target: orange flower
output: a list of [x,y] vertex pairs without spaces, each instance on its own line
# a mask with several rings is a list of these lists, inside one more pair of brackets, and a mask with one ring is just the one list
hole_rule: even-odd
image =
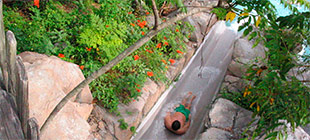
[[150,50],[146,49],[147,52],[152,53],[154,53]]
[[107,29],[109,26],[110,25],[106,25]]
[[161,43],[158,43],[156,47],[157,48],[161,48]]
[[141,34],[144,35],[145,35],[145,32],[142,31]]
[[148,23],[145,21],[143,21],[142,24],[145,25]]
[[139,56],[137,55],[135,55],[134,58],[135,61],[139,59]]
[[182,54],[183,54],[183,52],[179,50],[176,50],[177,53]]
[[270,100],[270,105],[272,105],[274,101],[274,99],[272,97]]
[[168,69],[168,66],[166,64],[165,68]]
[[128,14],[132,14],[131,10],[129,13],[128,11]]
[[146,12],[146,15],[151,14],[148,12]]
[[168,45],[168,42],[164,42],[164,45]]
[[162,59],[161,61],[165,64],[167,64],[167,62],[166,61]]
[[58,57],[63,58],[65,57],[65,55],[60,53],[59,52]]
[[188,35],[188,39],[189,38],[192,36]]
[[137,87],[140,87],[139,83],[138,85],[137,83]]
[[135,24],[131,23],[129,24],[134,27],[135,27]]
[[133,100],[134,103],[136,100]]
[[255,73],[258,75],[260,75],[263,70],[261,69],[260,69]]
[[91,51],[92,48],[90,48],[86,47],[87,52],[88,51]]
[[136,21],[139,23],[142,21],[138,20]]
[[143,27],[145,26],[140,23],[138,23],[138,26],[141,28],[145,28]]
[[39,0],[34,0],[34,6],[38,6],[36,7],[39,8]]
[[166,19],[164,19],[163,22],[166,22]]
[[164,35],[164,40],[168,40],[167,39]]
[[179,29],[176,29],[176,32],[179,32]]
[[79,66],[82,71],[84,69],[84,65],[80,65],[82,66]]
[[[140,28],[144,28],[144,26],[148,23],[145,21],[141,22],[139,22],[138,25]],[[139,20],[138,19],[138,21],[139,21]]]
[[159,53],[159,55],[162,55],[162,53]]
[[147,72],[147,75],[151,77],[154,76],[153,72]]
[[137,92],[141,92],[141,90],[137,88],[136,89]]
[[169,59],[170,63],[173,64],[175,63],[175,60],[173,59]]

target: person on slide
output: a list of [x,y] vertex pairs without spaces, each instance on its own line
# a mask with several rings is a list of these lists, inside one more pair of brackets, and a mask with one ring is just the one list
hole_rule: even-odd
[[[191,92],[189,92],[187,97],[183,99],[181,104],[176,108],[175,109],[175,113],[171,114],[171,112],[167,112],[167,114],[165,118],[164,117],[164,121],[166,128],[176,134],[178,134],[180,135],[185,133],[188,129],[190,125],[191,121],[190,108],[191,110],[192,101],[197,97],[191,94],[193,93]],[[192,98],[191,98],[189,103],[187,103],[189,99],[192,95]]]

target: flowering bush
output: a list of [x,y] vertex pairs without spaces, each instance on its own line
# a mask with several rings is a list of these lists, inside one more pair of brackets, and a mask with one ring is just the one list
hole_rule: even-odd
[[[29,51],[33,51],[50,55],[55,55],[64,60],[77,64],[86,77],[104,65],[143,36],[147,34],[150,27],[145,19],[149,14],[150,8],[144,15],[140,15],[132,9],[131,0],[103,0],[96,2],[93,0],[71,2],[65,1],[51,1],[42,4],[37,1],[22,6],[16,5],[4,6],[4,17],[5,27],[15,33],[18,43],[18,52]],[[185,44],[182,40],[190,35],[182,33],[193,29],[190,25],[179,22],[169,28],[165,29],[139,49],[115,66],[109,71],[90,84],[90,87],[94,97],[98,99],[98,103],[112,111],[116,111],[119,103],[128,103],[139,98],[142,92],[143,84],[147,78],[157,81],[167,81],[165,74],[169,64],[174,64],[176,60],[185,52]],[[21,12],[22,8],[27,10]]]

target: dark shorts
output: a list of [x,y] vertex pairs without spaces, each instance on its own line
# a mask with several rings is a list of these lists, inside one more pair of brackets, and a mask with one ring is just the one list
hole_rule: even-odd
[[185,105],[179,104],[181,105],[174,110],[177,112],[182,112],[180,113],[184,114],[185,118],[186,116],[186,121],[188,121],[189,116],[190,112],[191,111],[187,109],[183,106]]

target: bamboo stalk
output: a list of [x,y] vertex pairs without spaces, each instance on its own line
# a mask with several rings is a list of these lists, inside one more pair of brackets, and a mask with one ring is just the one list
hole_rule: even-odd
[[7,59],[8,77],[8,87],[7,91],[13,95],[13,97],[15,97],[17,96],[16,91],[17,84],[16,77],[16,47],[17,43],[14,35],[13,32],[9,31],[6,34],[6,45]]
[[39,135],[39,127],[36,119],[33,117],[34,118],[30,118],[27,122],[27,129],[26,138],[30,140],[40,140]]
[[3,15],[2,10],[3,12],[2,5],[2,0],[0,0],[0,65],[2,72],[3,83],[6,91],[7,89],[8,91],[8,75],[6,57],[7,55],[6,54],[5,37],[4,30]]
[[28,79],[25,67],[22,61],[21,57],[18,56],[16,62],[16,75],[17,73],[16,89],[17,97],[16,95],[17,108],[17,112],[20,119],[21,124],[23,131],[26,136],[27,132],[27,122],[29,118],[29,111],[28,92]]

